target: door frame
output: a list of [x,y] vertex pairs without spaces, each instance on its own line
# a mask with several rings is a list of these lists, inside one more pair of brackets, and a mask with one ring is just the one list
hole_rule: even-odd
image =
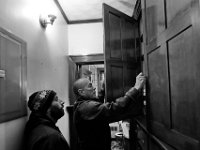
[[102,53],[100,53],[98,54],[82,55],[69,55],[69,56],[72,60],[72,61],[78,65],[91,64],[101,64],[103,63],[104,65],[104,54]]

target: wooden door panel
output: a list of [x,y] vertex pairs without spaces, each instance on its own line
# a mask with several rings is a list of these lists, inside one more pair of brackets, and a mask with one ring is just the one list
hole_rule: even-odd
[[110,35],[110,57],[113,58],[121,59],[122,58],[121,47],[121,21],[120,16],[118,16],[114,14],[110,13],[109,15],[110,25],[109,23]]
[[164,0],[146,0],[146,15],[147,31],[147,38],[148,42],[152,41],[153,39],[163,31],[164,31],[165,27],[165,21],[164,4]]
[[[114,99],[124,95],[126,89],[127,91],[128,87],[130,87],[130,84],[126,85],[129,81],[133,81],[134,80],[136,76],[134,72],[135,70],[131,70],[129,69],[134,69],[138,70],[139,67],[141,67],[140,63],[136,63],[136,47],[137,49],[138,56],[140,53],[140,47],[138,41],[137,42],[139,35],[139,28],[138,24],[133,18],[128,16],[117,10],[105,4],[103,5],[104,9],[104,33],[105,37],[104,41],[105,67],[106,92],[106,101],[114,100]],[[135,67],[129,67],[127,66],[132,66],[131,65]],[[132,82],[131,86],[134,86]],[[134,73],[130,75],[129,74],[129,73]]]
[[142,67],[140,62],[136,62],[138,63],[133,63],[125,64],[124,71],[124,79],[125,77],[124,82],[124,88],[125,92],[130,89],[130,88],[134,86],[136,80],[136,76],[142,71]]
[[167,9],[166,7],[167,11],[167,21],[168,27],[172,21],[177,19],[175,18],[180,15],[182,15],[183,12],[187,12],[191,7],[192,3],[194,0],[181,0],[181,3],[180,0],[167,0],[166,5]]
[[192,33],[193,31],[192,26],[186,30],[175,37],[168,42],[169,52],[169,57],[170,79],[171,91],[172,113],[172,128],[190,137],[197,138],[200,130],[193,130],[198,128],[196,123],[200,118],[200,103],[199,101],[200,93],[196,91],[200,90],[200,84],[197,79],[198,79],[200,74],[199,67],[200,62],[199,58],[200,54],[199,49],[195,49],[193,46],[193,42]]
[[162,124],[158,122],[151,122],[151,132],[157,137],[166,143],[178,150],[199,150],[199,141],[192,138],[188,136],[186,136],[181,133],[177,131],[172,129],[168,129]]
[[112,89],[113,90],[108,90],[107,93],[108,97],[107,98],[108,101],[112,101],[117,98],[122,96],[124,94],[123,83],[123,77],[124,79],[123,70],[123,66],[122,64],[112,63],[105,69],[109,70],[108,74],[107,75],[109,76],[111,81],[109,82],[107,82],[107,87],[108,89]]
[[135,35],[138,31],[135,25],[131,22],[125,20],[124,24],[125,28],[125,31],[122,32],[123,40],[123,44],[122,44],[124,49],[126,50],[126,56],[125,54],[124,59],[127,59],[129,61],[134,61],[136,56],[135,51],[132,49],[136,47],[135,37],[136,39]]
[[168,75],[167,55],[166,48],[167,47],[163,46],[155,49],[150,53],[148,55],[148,66],[149,74],[150,90],[150,97],[151,101],[149,102],[151,111],[150,113],[151,117],[151,120],[156,121],[163,124],[168,128],[170,127],[170,107],[169,94]]
[[135,52],[136,62],[141,62],[142,61],[141,58],[141,54],[142,56],[141,51],[141,42],[139,30],[139,25],[137,24],[134,25],[135,33],[135,46],[136,44],[135,48]]
[[[199,0],[168,0],[163,3],[164,12],[165,28],[163,31],[154,36],[154,31],[149,31],[152,27],[156,28],[155,21],[149,20],[147,17],[147,35],[148,39],[154,39],[147,42],[146,45],[147,64],[149,80],[149,111],[146,113],[150,113],[149,120],[150,120],[149,128],[151,133],[177,150],[200,150],[199,140],[200,142],[200,112],[199,90],[200,86],[199,79],[200,74],[199,67],[200,63],[199,58],[200,54],[199,49],[200,45],[199,41],[200,37],[200,30],[199,24],[200,20],[199,13]],[[154,9],[151,10],[147,7],[146,13],[152,13],[150,18],[158,18],[160,15],[156,13]],[[146,6],[150,6],[147,4],[155,3],[155,0],[146,0]]]
[[138,73],[136,66],[132,65],[127,65],[127,67],[125,69],[125,74],[124,72],[125,76],[125,82],[124,86],[125,92],[129,90],[130,88],[134,86],[136,78],[135,77]]

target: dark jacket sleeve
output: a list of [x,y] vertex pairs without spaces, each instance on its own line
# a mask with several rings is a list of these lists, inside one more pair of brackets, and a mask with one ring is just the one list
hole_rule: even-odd
[[127,92],[124,97],[121,97],[117,99],[113,102],[102,103],[95,101],[86,101],[80,105],[78,109],[79,109],[81,116],[84,120],[90,120],[97,119],[104,120],[110,122],[117,121],[127,116],[123,116],[123,114],[127,114],[126,110],[131,105],[138,104],[136,103],[139,92],[135,89],[133,88]]

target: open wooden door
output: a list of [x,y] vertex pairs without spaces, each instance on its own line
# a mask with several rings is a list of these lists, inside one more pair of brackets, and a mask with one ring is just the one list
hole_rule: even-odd
[[[146,34],[145,38],[146,46],[146,58],[148,71],[149,85],[149,98],[148,103],[149,110],[148,112],[150,121],[148,125],[151,133],[156,137],[171,147],[171,149],[182,150],[200,150],[200,106],[200,99],[199,101],[200,93],[199,91],[200,87],[200,58],[199,60],[200,52],[200,15],[199,0],[143,0],[144,8],[144,15],[146,23]],[[150,142],[149,149],[153,150],[155,149]]]
[[136,75],[141,71],[141,56],[139,36],[139,26],[138,22],[133,19],[134,18],[128,16],[117,10],[103,3],[103,8],[104,38],[104,45],[105,65],[106,97],[106,101],[111,101],[119,97],[124,95],[124,94],[130,87],[134,86],[135,82]]
[[[135,81],[136,75],[140,73],[142,69],[142,64],[140,42],[139,23],[132,17],[130,17],[109,6],[105,4],[103,5],[104,19],[103,17],[104,28],[104,43],[105,67],[106,95],[106,101],[112,101],[119,97],[124,96],[125,92],[135,85]],[[136,149],[136,143],[135,134],[136,124],[132,116],[130,119],[130,131],[129,135],[130,138],[126,144],[124,148],[126,149]],[[137,115],[141,113],[141,107],[131,108],[131,110],[136,111],[132,114]],[[142,102],[141,105],[142,107]]]

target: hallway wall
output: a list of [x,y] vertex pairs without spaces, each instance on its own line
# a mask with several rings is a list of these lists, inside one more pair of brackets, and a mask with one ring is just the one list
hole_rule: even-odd
[[[1,27],[14,34],[22,39],[27,42],[27,98],[32,93],[38,90],[47,89],[52,89],[56,91],[61,99],[65,100],[66,105],[69,105],[68,98],[68,66],[66,58],[66,55],[68,55],[68,32],[67,25],[60,12],[55,4],[53,0],[5,0],[0,0],[0,27]],[[27,117],[24,117],[14,120],[8,122],[0,123],[0,150],[20,150],[20,146],[24,128]],[[48,10],[52,13],[57,16],[57,18],[52,27],[51,25],[47,26],[46,30],[42,29],[39,23],[39,16],[41,12],[45,13],[44,10]],[[68,124],[68,117],[66,113],[65,115],[58,123],[59,127],[68,141],[69,141]]]

